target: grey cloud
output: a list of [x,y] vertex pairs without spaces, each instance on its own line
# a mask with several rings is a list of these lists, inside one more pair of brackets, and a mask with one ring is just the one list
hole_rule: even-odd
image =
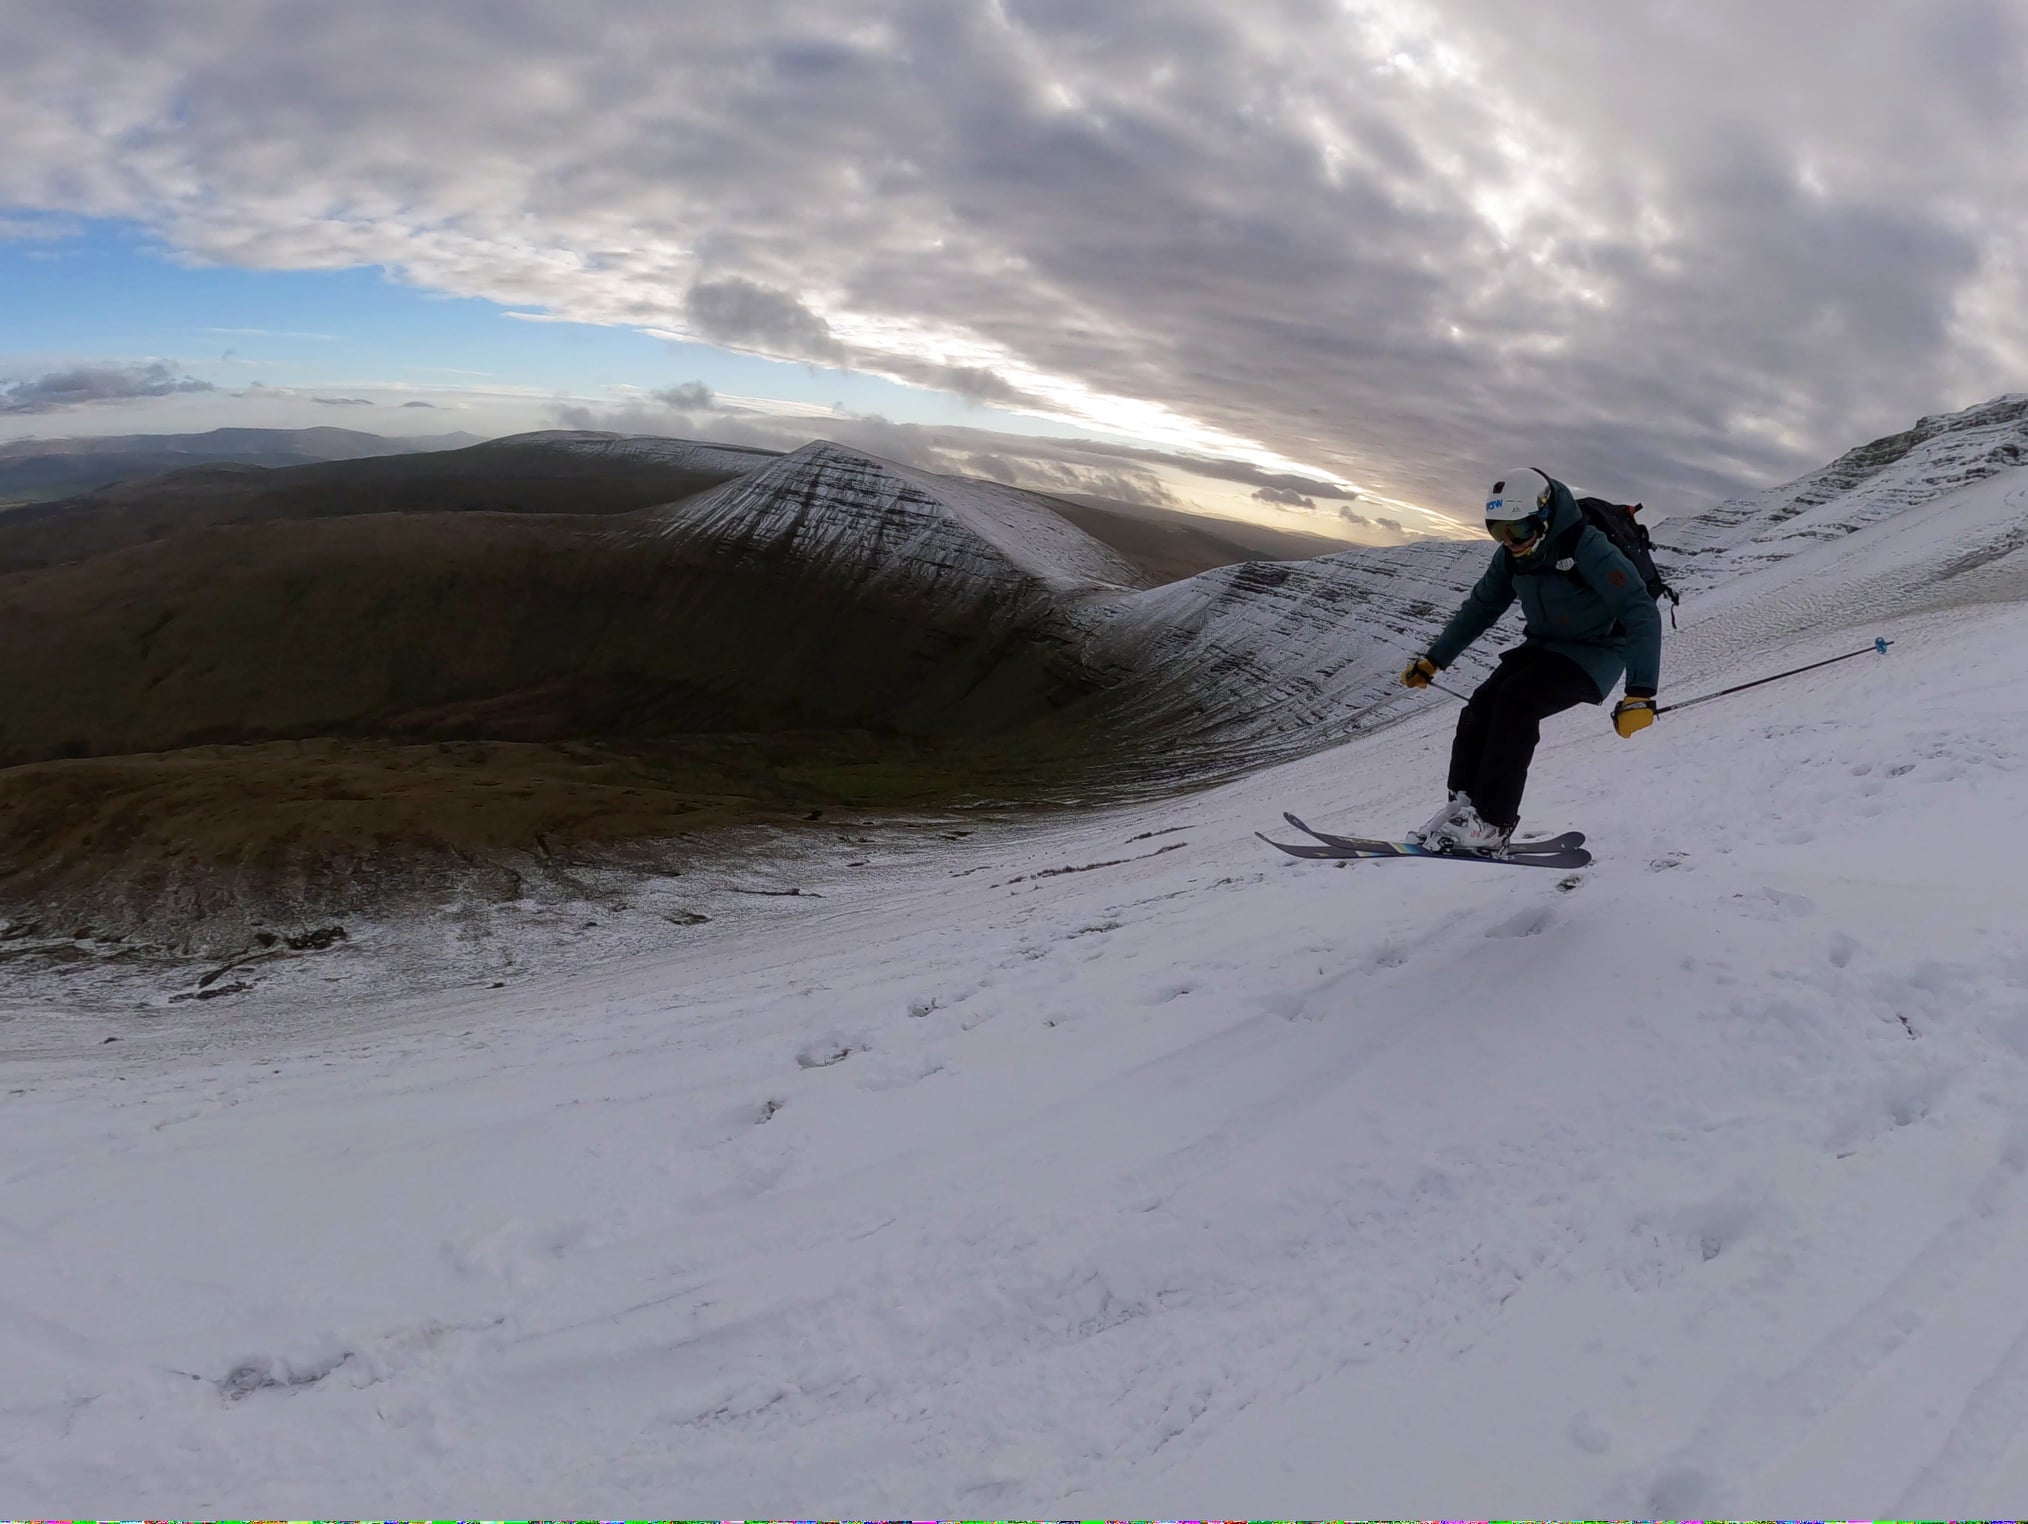
[[32,217],[0,217],[0,242],[56,242],[76,236],[80,230],[76,224],[65,219],[52,219]]
[[[1630,7],[1621,0],[1338,7],[1310,0],[943,3],[939,0],[765,0],[718,8],[607,0],[596,28],[541,0],[268,8],[192,0],[170,22],[144,7],[17,5],[0,65],[0,203],[143,221],[186,255],[289,269],[384,264],[409,283],[593,321],[695,332],[715,343],[892,376],[1002,407],[1030,405],[997,389],[1029,371],[1164,407],[1384,496],[1472,514],[1484,470],[1524,450],[1595,490],[1680,507],[1819,463],[1859,439],[2014,386],[2027,364],[2028,124],[2023,13],[2007,0],[1880,0],[1856,26],[1847,0]],[[954,340],[883,356],[880,336],[925,332]],[[1343,496],[1254,478],[1328,503]]]
[[326,405],[341,406],[371,406],[376,404],[371,399],[358,397],[343,397],[313,396],[310,400],[315,403]]
[[1003,456],[987,453],[974,453],[960,458],[961,471],[965,474],[1013,485],[1016,480],[1014,465]]
[[400,404],[404,409],[434,409],[436,404],[423,400],[412,400]]
[[0,385],[0,414],[28,414],[54,412],[95,402],[126,401],[216,390],[211,383],[176,374],[165,363],[155,362],[144,365],[114,366],[85,366]]
[[685,300],[685,313],[692,327],[707,340],[740,347],[753,347],[809,359],[842,359],[845,354],[826,321],[790,295],[742,278],[734,277],[692,284]]
[[949,366],[931,373],[933,383],[969,401],[1007,406],[1033,406],[1034,399],[1019,390],[997,373],[982,367]]
[[1178,507],[1183,500],[1155,476],[1147,473],[1080,466],[1065,461],[1014,457],[1007,461],[1007,474],[1001,478],[1016,486],[1054,494],[1094,496],[1151,507]]
[[687,411],[710,411],[716,406],[716,398],[712,388],[701,382],[694,381],[651,393],[654,399],[676,409]]
[[2018,123],[2022,112],[2021,83],[2028,70],[2028,19],[2010,0],[1960,0],[1956,3],[1926,6],[1916,22],[1915,53],[1921,63],[1954,82],[1956,101],[1989,131],[2004,131]]
[[1084,493],[1152,507],[1178,507],[1183,500],[1155,478],[1102,472],[1091,475],[1088,484],[1077,489]]
[[[1205,477],[1224,482],[1294,493],[1304,497],[1346,501],[1357,500],[1359,492],[1327,482],[1283,472],[1269,471],[1244,461],[1216,459],[1107,440],[1042,436],[1023,436],[1022,454],[1050,456],[1076,462],[1098,460],[1135,462]],[[993,431],[980,430],[979,437],[998,440],[1010,437]]]
[[800,83],[834,78],[850,71],[862,62],[862,56],[855,50],[829,40],[788,40],[768,50],[768,63],[777,73]]
[[1263,486],[1251,494],[1256,500],[1271,504],[1308,509],[1316,508],[1315,501],[1296,490],[1274,486]]

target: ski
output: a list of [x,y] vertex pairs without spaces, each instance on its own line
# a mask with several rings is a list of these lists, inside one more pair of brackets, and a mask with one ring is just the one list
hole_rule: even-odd
[[[1316,830],[1290,812],[1284,812],[1284,818],[1290,825],[1324,844],[1343,849],[1394,855],[1391,849],[1409,844],[1376,839],[1349,837]],[[1582,847],[1586,839],[1585,832],[1572,830],[1554,837],[1512,841],[1505,850],[1506,854],[1556,852]]]
[[1312,845],[1282,843],[1257,832],[1262,841],[1293,857],[1322,860],[1367,861],[1410,857],[1441,861],[1569,869],[1581,868],[1592,862],[1592,854],[1582,846],[1543,850],[1519,851],[1512,849],[1497,855],[1435,851],[1407,842],[1376,842],[1337,846],[1321,842]]

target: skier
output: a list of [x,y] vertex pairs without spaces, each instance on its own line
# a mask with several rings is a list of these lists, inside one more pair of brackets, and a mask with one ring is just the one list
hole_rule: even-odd
[[1410,841],[1451,851],[1498,854],[1512,837],[1542,719],[1582,703],[1599,704],[1624,673],[1626,694],[1611,712],[1616,732],[1625,739],[1654,722],[1662,623],[1641,575],[1599,529],[1587,523],[1570,489],[1535,467],[1514,470],[1494,480],[1486,506],[1487,530],[1498,543],[1492,562],[1427,653],[1410,663],[1399,679],[1408,688],[1423,688],[1502,615],[1518,595],[1525,615],[1523,642],[1503,653],[1494,672],[1476,689],[1459,717],[1448,774],[1449,801]]

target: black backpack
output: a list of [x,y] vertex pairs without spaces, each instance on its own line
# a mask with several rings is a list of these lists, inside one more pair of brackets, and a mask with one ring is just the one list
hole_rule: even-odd
[[1586,524],[1596,527],[1632,565],[1652,598],[1658,601],[1666,597],[1671,603],[1671,625],[1675,625],[1675,606],[1680,603],[1680,595],[1662,576],[1653,558],[1651,533],[1635,517],[1643,505],[1618,505],[1596,497],[1581,497],[1574,499],[1584,518],[1556,548],[1555,569],[1566,572],[1574,581],[1582,582],[1572,562],[1576,542]]

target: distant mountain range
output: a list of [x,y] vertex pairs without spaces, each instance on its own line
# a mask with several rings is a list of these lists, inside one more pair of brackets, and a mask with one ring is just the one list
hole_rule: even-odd
[[222,428],[193,435],[140,435],[21,439],[0,443],[0,505],[91,491],[132,478],[167,472],[203,462],[225,462],[272,467],[464,447],[479,441],[477,436],[461,432],[420,438],[392,438],[340,428],[322,427],[305,429]]

